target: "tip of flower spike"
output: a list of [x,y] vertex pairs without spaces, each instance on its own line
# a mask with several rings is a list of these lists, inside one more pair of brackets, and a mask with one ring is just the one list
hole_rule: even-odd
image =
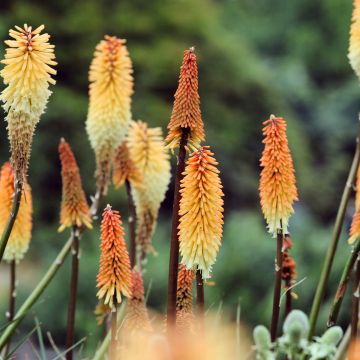
[[189,49],[190,52],[193,53],[195,52],[195,46],[191,46]]
[[65,139],[66,138],[62,137],[60,139],[60,144],[62,144],[66,143]]

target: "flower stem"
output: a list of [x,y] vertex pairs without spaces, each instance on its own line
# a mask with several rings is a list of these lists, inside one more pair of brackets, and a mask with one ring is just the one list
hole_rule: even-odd
[[352,163],[346,183],[338,210],[331,242],[327,250],[326,256],[316,291],[313,301],[309,320],[310,324],[308,336],[308,339],[311,340],[314,333],[315,328],[321,304],[325,291],[335,255],[343,223],[348,202],[353,188],[356,175],[359,166],[360,154],[360,146],[359,133],[358,131],[356,149]]
[[[291,312],[292,308],[292,292],[291,290],[287,290],[286,292],[285,311],[285,319],[290,312]],[[287,280],[286,281],[286,285],[287,289],[289,289],[291,285],[291,280],[289,279]]]
[[182,130],[182,134],[179,146],[179,154],[176,174],[172,218],[172,232],[170,248],[170,257],[169,264],[168,285],[167,312],[167,325],[168,331],[170,327],[175,326],[176,320],[176,301],[177,281],[179,258],[179,242],[178,238],[179,214],[180,200],[181,196],[180,191],[180,183],[184,175],[183,174],[185,167],[186,147],[189,129],[184,127]]
[[353,286],[352,299],[352,303],[351,324],[351,339],[356,339],[358,334],[359,311],[359,296],[360,288],[359,290],[360,278],[360,258],[359,260],[360,253],[358,253],[357,260],[355,266],[355,273]]
[[8,241],[19,210],[21,200],[22,190],[22,184],[17,175],[15,173],[14,189],[15,187],[14,195],[12,203],[12,207],[5,227],[0,240],[0,263],[1,263],[5,250]]
[[110,360],[115,360],[117,357],[117,310],[117,306],[116,301],[114,301],[113,308],[111,314],[111,334],[110,351],[109,356]]
[[197,306],[197,314],[200,327],[200,330],[203,331],[205,327],[204,325],[205,309],[204,287],[204,283],[201,270],[197,270],[196,273],[196,284],[197,296],[196,300]]
[[130,259],[132,269],[135,265],[136,259],[136,211],[131,190],[131,185],[128,179],[125,182],[128,201],[128,208],[129,214],[128,219],[130,238],[130,244],[129,248],[130,252]]
[[341,307],[342,303],[347,287],[348,283],[350,279],[351,273],[360,250],[360,240],[358,240],[355,246],[352,250],[350,255],[346,263],[340,280],[329,316],[327,326],[330,327],[336,324],[338,315]]
[[[7,318],[8,318],[8,322],[11,323],[14,318],[15,311],[16,295],[16,261],[12,260],[10,264],[10,278],[9,299],[9,304]],[[9,340],[4,350],[4,358],[7,358],[10,347],[11,342],[11,338],[9,338]]]
[[275,281],[274,286],[273,307],[271,325],[271,339],[273,343],[276,339],[278,324],[280,308],[281,282],[282,284],[282,271],[283,255],[282,251],[283,247],[283,234],[282,230],[278,230],[277,237],[277,247],[275,267]]
[[78,285],[79,263],[79,247],[80,235],[79,230],[75,225],[73,229],[72,244],[72,266],[71,273],[70,296],[68,308],[67,333],[66,338],[66,348],[69,350],[66,354],[66,360],[72,360],[73,356],[74,335],[75,323],[76,311],[77,291]]

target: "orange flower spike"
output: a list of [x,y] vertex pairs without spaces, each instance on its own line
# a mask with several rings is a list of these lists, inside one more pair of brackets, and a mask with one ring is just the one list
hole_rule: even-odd
[[152,327],[146,307],[145,303],[144,288],[142,276],[140,272],[134,268],[131,273],[132,281],[132,285],[131,289],[132,293],[131,297],[127,303],[126,311],[123,328],[125,333],[136,331],[152,331]]
[[128,251],[127,252],[124,236],[125,234],[119,212],[114,210],[108,204],[103,213],[101,228],[101,245],[100,266],[97,278],[97,286],[99,290],[96,296],[100,299],[104,299],[104,304],[112,306],[113,300],[121,304],[122,296],[131,297],[131,285],[132,287],[130,261]]
[[180,214],[179,232],[180,252],[182,256],[182,262],[189,269],[200,269],[204,278],[210,277],[211,268],[214,263],[221,243],[223,220],[223,196],[221,180],[219,176],[219,171],[216,167],[218,164],[214,158],[209,146],[205,146],[200,148],[195,152],[190,155],[184,174],[185,175],[181,183],[181,196],[179,216]]
[[360,80],[360,0],[354,0],[354,6],[352,16],[352,22],[350,30],[350,34],[349,49],[348,56],[351,66]]
[[260,200],[263,213],[268,225],[268,230],[275,238],[277,233],[280,228],[286,234],[288,231],[288,223],[290,215],[293,213],[293,202],[298,200],[294,167],[286,135],[286,123],[284,119],[271,115],[269,120],[263,123],[265,126],[263,130],[264,138],[263,142],[265,145],[260,162],[262,169],[260,177]]
[[[32,197],[30,185],[25,181],[23,188],[22,200],[21,201],[19,211],[17,216],[7,245],[5,249],[4,258],[8,261],[16,260],[17,261],[21,260],[28,249],[31,238],[32,226]],[[12,206],[12,200],[14,193],[14,172],[9,162],[7,162],[1,167],[0,180],[0,235],[4,230]]]
[[180,264],[179,267],[177,285],[177,296],[176,307],[177,311],[184,310],[188,312],[192,312],[192,291],[194,276],[194,270],[188,270],[184,264]]
[[130,158],[129,151],[126,141],[124,141],[119,147],[116,153],[114,162],[113,171],[113,181],[115,188],[120,188],[125,182],[127,179],[134,187],[141,187],[143,178],[142,175],[132,159]]
[[92,229],[92,220],[89,214],[89,209],[84,192],[82,188],[80,173],[75,157],[68,143],[62,138],[59,145],[59,154],[62,168],[61,172],[62,178],[62,198],[60,216],[60,226],[58,230],[60,232],[66,228],[75,225],[79,227],[84,226]]
[[175,94],[175,100],[170,121],[168,125],[169,132],[165,141],[167,142],[169,148],[174,149],[179,146],[179,142],[181,138],[183,128],[189,128],[188,140],[188,144],[195,148],[199,147],[200,143],[205,140],[204,127],[201,115],[200,104],[200,99],[198,91],[198,73],[196,60],[196,56],[194,52],[194,48],[189,49],[184,51],[183,63],[180,70],[179,83],[178,88]]

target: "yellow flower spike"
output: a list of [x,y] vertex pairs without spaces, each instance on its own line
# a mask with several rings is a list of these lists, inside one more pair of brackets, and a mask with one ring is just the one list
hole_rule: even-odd
[[[32,226],[32,195],[30,186],[26,181],[23,186],[23,192],[19,210],[8,242],[4,254],[4,259],[8,261],[14,260],[19,261],[23,258],[28,249],[31,238]],[[1,169],[0,178],[0,233],[3,232],[12,207],[12,200],[15,191],[14,186],[14,173],[9,162],[6,162]]]
[[0,62],[6,66],[0,72],[6,87],[0,95],[0,99],[4,104],[3,106],[7,114],[6,118],[11,150],[11,161],[14,171],[18,176],[20,181],[24,182],[28,165],[30,155],[32,139],[35,127],[45,109],[49,97],[51,93],[49,89],[49,84],[56,84],[51,75],[56,75],[56,71],[51,67],[56,65],[54,51],[54,46],[49,43],[50,36],[46,33],[40,34],[44,27],[43,25],[34,30],[25,24],[23,28],[15,26],[15,30],[12,29],[8,32],[12,40],[4,41],[7,46],[5,58]]
[[143,253],[148,253],[154,251],[151,241],[157,218],[160,205],[164,199],[168,186],[171,177],[169,155],[164,146],[161,128],[149,128],[146,123],[139,121],[131,123],[127,140],[130,157],[140,172],[143,179],[142,186],[136,186],[132,187],[132,193],[136,209],[137,221],[137,244],[141,246]]
[[187,163],[184,173],[184,177],[181,183],[180,215],[179,232],[180,252],[182,256],[182,263],[186,265],[187,269],[198,269],[202,271],[203,279],[210,278],[211,268],[215,261],[221,243],[223,220],[223,194],[221,181],[217,167],[218,164],[214,158],[209,146],[205,146],[200,148],[195,152],[191,154]]
[[260,176],[260,200],[263,213],[268,225],[268,231],[276,238],[277,231],[281,229],[284,234],[288,234],[288,222],[290,217],[293,212],[293,202],[298,199],[296,184],[295,172],[286,134],[286,124],[285,119],[271,115],[269,119],[263,123],[264,125],[263,132],[264,138],[263,142],[265,145],[260,162],[262,169]]
[[128,147],[126,141],[124,141],[117,150],[114,161],[113,172],[113,183],[116,189],[122,186],[127,179],[131,184],[132,186],[137,187],[141,187],[143,179],[141,174],[139,170],[136,166],[134,162],[130,157]]
[[66,143],[64,139],[61,139],[59,146],[59,154],[61,162],[62,188],[62,197],[60,217],[60,223],[61,225],[58,230],[59,232],[63,231],[66,227],[70,227],[75,225],[79,227],[84,226],[92,229],[92,220],[89,214],[89,207],[82,187],[79,169],[74,155],[68,143]]
[[135,332],[141,331],[148,332],[152,332],[152,326],[149,317],[147,309],[145,304],[144,289],[143,281],[142,276],[140,272],[134,268],[132,271],[132,295],[127,303],[125,316],[123,325],[123,329],[124,333],[128,335]]
[[111,206],[107,205],[102,215],[101,232],[101,243],[100,247],[101,251],[99,272],[97,278],[97,288],[99,288],[97,295],[98,299],[103,300],[104,305],[108,305],[112,307],[114,301],[121,303],[123,295],[127,297],[131,297],[131,274],[130,261],[124,237],[125,233],[123,228],[121,219],[118,211],[112,210]]
[[184,51],[184,55],[179,77],[179,84],[175,95],[175,99],[171,117],[168,127],[169,133],[165,140],[168,144],[167,146],[173,150],[178,147],[182,134],[182,129],[187,128],[189,129],[188,140],[189,147],[196,149],[205,138],[203,121],[202,120],[200,106],[200,99],[198,91],[198,72],[195,51],[193,47]]
[[360,0],[354,0],[354,6],[352,16],[352,22],[350,30],[350,36],[348,56],[351,65],[354,71],[359,79],[360,80]]
[[95,152],[97,167],[96,174],[98,186],[105,194],[110,176],[111,169],[116,150],[123,141],[126,135],[131,117],[131,96],[133,93],[132,63],[124,40],[109,36],[106,36],[96,47],[93,60],[90,67],[89,78],[90,83],[89,88],[89,104],[88,115],[86,123],[86,128],[90,141],[91,145]]

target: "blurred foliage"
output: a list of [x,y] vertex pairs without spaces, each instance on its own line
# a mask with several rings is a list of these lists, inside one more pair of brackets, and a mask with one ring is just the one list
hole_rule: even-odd
[[[212,146],[220,163],[225,194],[226,221],[223,246],[214,269],[215,286],[206,288],[208,305],[217,307],[221,300],[233,312],[240,297],[243,321],[253,324],[270,320],[274,252],[275,244],[265,230],[258,203],[258,163],[261,152],[261,125],[271,112],[288,120],[289,143],[295,160],[300,198],[292,224],[295,258],[298,264],[299,279],[306,278],[297,290],[300,296],[296,306],[308,311],[317,281],[354,148],[360,90],[346,58],[351,8],[351,1],[333,0],[314,1],[248,0],[155,0],[151,1],[137,0],[117,1],[105,0],[49,1],[3,0],[0,4],[0,39],[6,40],[8,28],[25,23],[36,25],[44,23],[55,45],[58,64],[57,85],[36,131],[29,174],[34,196],[34,237],[28,257],[20,266],[20,299],[25,297],[65,240],[68,234],[56,234],[61,193],[61,184],[57,147],[60,137],[64,136],[72,146],[81,168],[84,186],[88,194],[94,193],[94,157],[84,130],[87,108],[88,70],[95,46],[106,33],[126,38],[135,69],[135,93],[133,101],[133,118],[147,121],[152,126],[161,126],[165,129],[169,119],[183,50],[193,44],[197,49],[201,101],[208,143]],[[100,333],[92,313],[96,304],[95,281],[98,265],[98,228],[83,235],[77,329],[79,338],[86,334],[94,347]],[[165,303],[172,186],[162,209],[161,219],[154,240],[160,255],[149,259],[146,284],[152,279],[150,305],[162,311]],[[69,264],[67,262],[34,311],[59,344],[63,344],[66,316],[69,275]],[[333,296],[333,290],[349,249],[343,241],[337,256],[327,300]],[[111,190],[107,199],[127,217],[125,192]],[[0,161],[5,161],[8,156],[5,122],[0,128]],[[2,266],[0,280],[0,299],[3,306],[6,292]],[[25,323],[29,330],[34,324],[30,317]],[[0,56],[5,52],[1,41]],[[326,310],[320,322],[324,325]]]

